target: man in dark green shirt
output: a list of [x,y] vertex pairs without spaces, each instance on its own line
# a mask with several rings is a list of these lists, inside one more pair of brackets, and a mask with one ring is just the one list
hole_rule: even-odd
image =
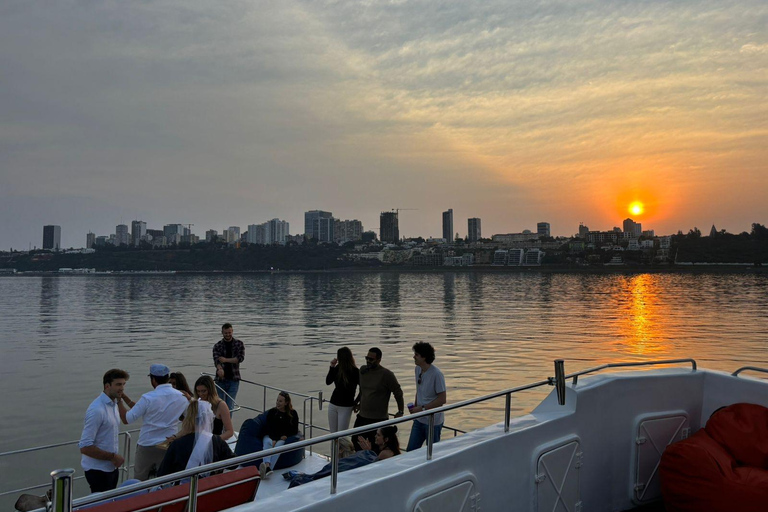
[[[389,419],[388,408],[391,395],[394,395],[398,406],[398,410],[394,417],[399,418],[404,414],[403,392],[393,372],[381,366],[382,351],[375,347],[370,349],[366,357],[366,366],[360,367],[360,392],[355,401],[355,410],[358,414],[354,426],[358,427],[383,421]],[[372,446],[376,431],[371,431],[364,434],[364,438],[370,438]],[[356,450],[360,450],[356,436],[354,442]]]

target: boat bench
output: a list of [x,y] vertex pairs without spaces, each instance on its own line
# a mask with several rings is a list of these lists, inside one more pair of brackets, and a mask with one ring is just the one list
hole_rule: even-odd
[[[198,485],[197,512],[216,512],[236,506],[254,500],[260,481],[258,469],[254,467],[248,467],[200,479]],[[183,512],[187,509],[190,483],[183,484],[86,508],[88,512]]]

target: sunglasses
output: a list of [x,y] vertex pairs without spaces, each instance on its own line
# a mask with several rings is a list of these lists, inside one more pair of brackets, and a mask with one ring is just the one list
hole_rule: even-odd
[[372,357],[367,357],[366,355],[365,359],[366,361],[371,362],[376,360],[376,359]]

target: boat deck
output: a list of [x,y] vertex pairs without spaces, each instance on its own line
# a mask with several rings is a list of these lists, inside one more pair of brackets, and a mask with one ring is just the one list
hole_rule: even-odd
[[282,476],[284,472],[293,471],[309,474],[319,471],[329,463],[329,459],[324,456],[316,454],[311,454],[306,450],[305,456],[300,463],[292,467],[276,470],[266,478],[261,480],[257,492],[255,500],[257,502],[261,499],[265,499],[282,492],[288,489],[289,481]]

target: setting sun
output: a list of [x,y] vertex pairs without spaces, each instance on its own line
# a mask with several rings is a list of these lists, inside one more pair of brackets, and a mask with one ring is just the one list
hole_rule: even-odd
[[633,215],[639,215],[643,213],[644,211],[644,204],[638,201],[635,201],[629,205],[628,211]]

